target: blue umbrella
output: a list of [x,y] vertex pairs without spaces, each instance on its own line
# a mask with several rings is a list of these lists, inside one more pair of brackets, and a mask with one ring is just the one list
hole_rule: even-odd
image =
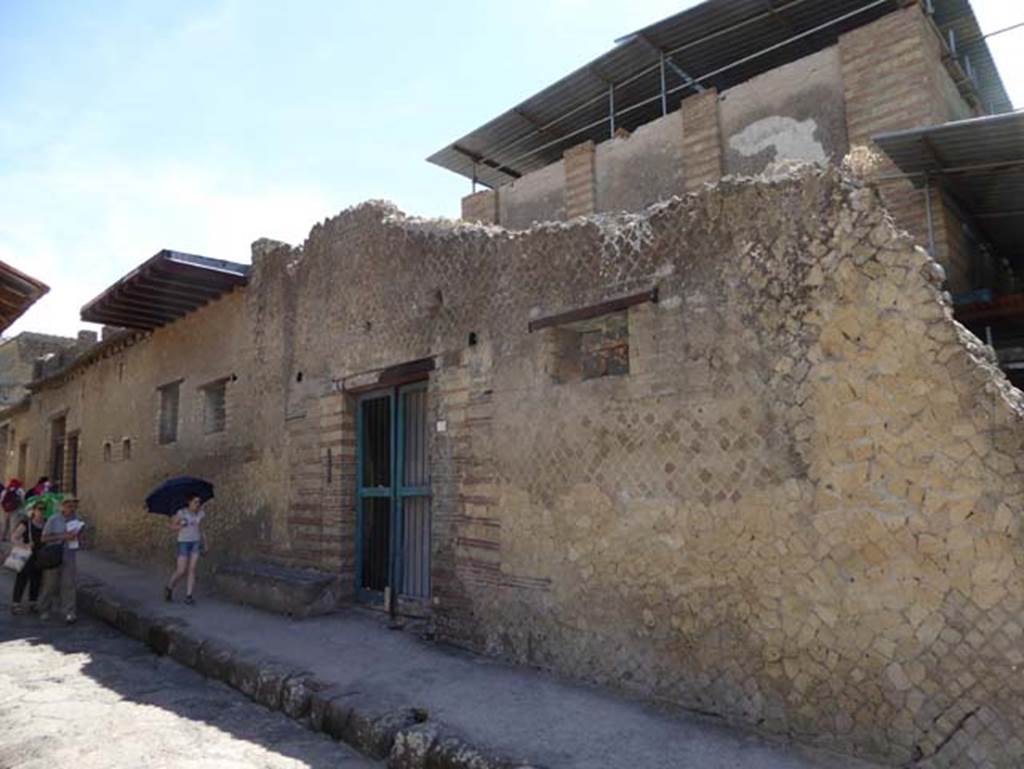
[[204,503],[215,496],[213,484],[201,479],[184,476],[170,479],[161,484],[146,497],[146,506],[149,512],[165,515],[172,515],[182,508],[186,506],[188,498],[197,494]]

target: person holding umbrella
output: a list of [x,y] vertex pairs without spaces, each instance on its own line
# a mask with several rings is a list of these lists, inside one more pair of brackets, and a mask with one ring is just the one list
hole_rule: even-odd
[[148,512],[171,516],[170,528],[177,532],[176,543],[176,568],[165,587],[164,596],[166,601],[172,601],[174,588],[179,581],[187,575],[186,604],[194,604],[193,595],[196,569],[201,549],[205,551],[205,537],[200,529],[205,513],[201,505],[214,497],[213,484],[201,479],[183,476],[165,481],[152,491],[145,499]]
[[189,605],[194,604],[193,594],[196,576],[196,569],[200,554],[205,548],[204,537],[201,530],[201,524],[205,514],[202,508],[202,500],[198,494],[193,494],[188,497],[186,506],[175,513],[171,520],[170,527],[177,532],[177,559],[176,568],[165,588],[165,601],[172,601],[174,587],[187,574],[185,603]]

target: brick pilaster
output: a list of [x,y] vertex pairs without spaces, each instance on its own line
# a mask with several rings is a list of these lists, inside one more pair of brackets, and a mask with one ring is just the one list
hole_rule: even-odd
[[596,210],[595,144],[590,140],[564,151],[565,185],[565,196],[566,218],[593,214]]
[[716,183],[722,176],[722,148],[719,115],[718,93],[716,89],[711,89],[687,98],[681,104],[685,185],[686,192],[698,190],[704,183]]
[[[940,79],[944,74],[940,43],[919,5],[915,4],[841,36],[839,45],[846,110],[847,129],[851,148],[872,146],[872,137],[882,133],[917,128],[945,122],[949,112],[941,90]],[[881,187],[882,196],[896,223],[908,231],[919,245],[929,245],[926,194],[909,182],[886,181]],[[932,189],[934,257],[946,267],[951,291],[967,290],[967,271],[963,264],[954,264],[946,229],[948,222],[940,190]],[[884,155],[877,175],[888,176],[897,173],[898,169]]]

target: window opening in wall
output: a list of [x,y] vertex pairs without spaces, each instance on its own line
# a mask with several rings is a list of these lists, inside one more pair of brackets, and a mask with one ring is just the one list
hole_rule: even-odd
[[168,444],[176,441],[178,433],[178,419],[180,388],[180,379],[179,381],[167,384],[159,388],[160,405],[159,428],[159,443]]
[[67,436],[66,447],[66,452],[67,456],[66,463],[66,474],[67,482],[66,486],[63,490],[73,494],[77,494],[78,467],[79,459],[79,433],[74,433]]
[[51,446],[50,479],[55,489],[62,492],[66,490],[64,486],[65,475],[66,417],[59,417],[51,420]]
[[646,291],[605,301],[600,303],[533,320],[528,323],[528,330],[532,333],[544,329],[548,355],[547,368],[555,381],[560,383],[629,374],[629,309],[637,305],[658,302],[658,287]]
[[107,441],[103,445],[102,452],[103,450],[103,458],[104,462],[108,462],[112,461],[112,446],[111,442]]
[[12,429],[6,424],[0,427],[0,457],[2,457],[4,466],[2,470],[2,478],[5,480],[11,476],[7,466],[9,459],[9,454],[13,440]]
[[17,477],[24,482],[27,477],[28,447],[28,442],[23,442],[19,444],[18,455],[18,473]]
[[132,443],[130,438],[124,438],[122,441],[122,459],[127,460],[131,459]]
[[209,434],[224,432],[226,425],[226,393],[228,380],[225,378],[202,387],[204,408],[203,422],[204,426],[204,433]]
[[627,309],[597,317],[553,327],[549,331],[552,356],[552,372],[556,382],[563,383],[588,380],[609,376],[621,376],[629,373],[629,338]]

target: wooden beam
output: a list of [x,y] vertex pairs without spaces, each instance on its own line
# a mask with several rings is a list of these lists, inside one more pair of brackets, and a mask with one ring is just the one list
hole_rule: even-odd
[[658,289],[655,287],[647,291],[615,299],[535,320],[528,323],[528,329],[530,333],[541,329],[585,320],[623,310],[642,303],[658,301]]

